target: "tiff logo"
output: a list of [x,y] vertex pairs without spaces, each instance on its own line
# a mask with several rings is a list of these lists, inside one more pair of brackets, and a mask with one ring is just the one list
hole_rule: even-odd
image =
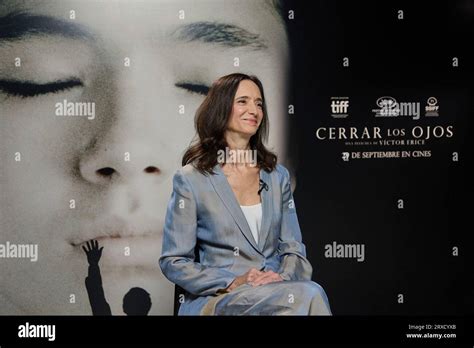
[[335,118],[346,118],[348,115],[349,102],[349,98],[347,97],[331,97],[331,116]]

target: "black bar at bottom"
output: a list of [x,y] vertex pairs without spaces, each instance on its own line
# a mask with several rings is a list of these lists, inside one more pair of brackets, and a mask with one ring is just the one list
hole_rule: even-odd
[[109,317],[74,316],[0,316],[0,346],[4,348],[14,344],[46,344],[65,343],[112,344],[181,343],[237,343],[242,342],[265,343],[363,343],[454,344],[469,344],[471,347],[474,342],[474,324],[473,317],[447,316],[344,316],[322,317],[187,317],[160,316],[138,317],[113,316]]

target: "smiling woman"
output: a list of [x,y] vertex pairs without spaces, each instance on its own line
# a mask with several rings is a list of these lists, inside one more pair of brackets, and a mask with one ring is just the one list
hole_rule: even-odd
[[[326,293],[319,284],[311,281],[312,267],[307,258],[291,191],[289,172],[285,167],[277,163],[277,156],[266,148],[264,143],[268,133],[269,125],[263,85],[257,77],[239,73],[234,73],[222,77],[213,83],[208,94],[196,113],[196,142],[186,151],[182,161],[183,167],[176,172],[173,179],[173,190],[166,214],[163,244],[160,266],[165,276],[187,292],[177,314],[186,315],[330,315],[331,311]],[[225,149],[252,150],[257,153],[256,165],[252,163],[219,162],[217,154]]]
[[[6,0],[0,2],[0,54],[1,184],[0,209],[1,243],[37,245],[37,262],[10,258],[0,261],[0,314],[91,314],[84,282],[87,272],[87,261],[81,248],[89,240],[97,238],[104,247],[101,267],[104,289],[113,314],[122,314],[122,298],[130,288],[139,286],[150,293],[153,305],[149,314],[172,314],[173,285],[164,278],[156,261],[161,252],[163,223],[172,183],[172,176],[180,166],[181,154],[194,134],[193,115],[215,78],[236,71],[257,74],[268,87],[268,116],[273,120],[269,146],[285,161],[286,70],[288,55],[288,45],[284,24],[273,1],[218,1],[196,2],[191,0],[169,1],[20,1]],[[57,117],[57,104],[94,106],[94,117]],[[247,120],[249,128],[255,121]]]

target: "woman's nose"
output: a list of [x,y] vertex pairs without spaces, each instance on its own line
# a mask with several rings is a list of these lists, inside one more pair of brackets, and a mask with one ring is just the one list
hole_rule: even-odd
[[254,103],[250,102],[248,104],[248,113],[253,115],[257,115],[258,111],[257,107]]

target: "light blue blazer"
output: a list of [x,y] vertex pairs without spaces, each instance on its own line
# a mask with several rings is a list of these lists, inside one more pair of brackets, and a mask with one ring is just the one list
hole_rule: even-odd
[[[280,164],[270,173],[260,169],[260,177],[267,185],[268,190],[261,190],[261,196],[263,213],[258,245],[256,243],[240,206],[219,164],[214,167],[214,175],[203,175],[190,164],[177,171],[173,179],[173,190],[166,214],[162,252],[159,262],[162,271],[167,278],[187,291],[185,301],[180,308],[180,313],[198,313],[207,302],[229,286],[235,278],[253,268],[260,270],[272,270],[280,274],[284,280],[311,280],[312,268],[307,258],[298,221],[290,184],[290,176],[288,170]],[[199,253],[197,262],[195,251],[196,246]]]

